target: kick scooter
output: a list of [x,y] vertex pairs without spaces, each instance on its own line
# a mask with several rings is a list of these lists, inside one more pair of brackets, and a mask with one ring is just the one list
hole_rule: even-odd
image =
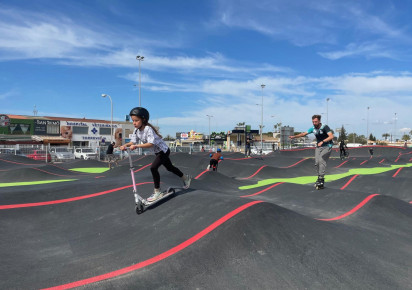
[[149,207],[174,194],[175,194],[175,189],[172,187],[170,187],[166,190],[162,192],[162,196],[154,201],[150,202],[145,199],[138,194],[136,187],[133,162],[131,156],[130,149],[128,148],[127,150],[129,159],[131,175],[133,184],[133,192],[135,200],[135,210],[137,214],[141,214],[142,213]]

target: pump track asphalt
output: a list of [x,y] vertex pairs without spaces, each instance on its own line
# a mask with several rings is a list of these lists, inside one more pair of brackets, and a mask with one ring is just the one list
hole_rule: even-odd
[[[171,160],[181,171],[194,176],[189,190],[177,189],[175,195],[158,203],[140,215],[136,215],[131,175],[128,159],[122,160],[119,167],[109,170],[104,162],[80,160],[57,164],[47,164],[18,156],[0,154],[0,289],[205,289],[412,289],[412,148],[376,147],[371,157],[367,147],[349,149],[350,157],[344,160],[338,159],[338,152],[334,151],[329,161],[323,190],[315,190],[314,149],[286,150],[259,157],[245,158],[241,153],[225,153],[217,172],[205,170],[209,162],[209,153],[184,154],[178,153],[171,154]],[[133,157],[136,190],[144,197],[148,197],[154,189],[150,166],[154,156],[137,156]],[[160,171],[163,190],[169,186],[181,187],[181,180],[161,167]]]

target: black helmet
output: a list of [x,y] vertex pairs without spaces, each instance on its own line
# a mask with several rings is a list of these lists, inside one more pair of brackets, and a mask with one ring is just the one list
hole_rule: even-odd
[[132,109],[129,114],[131,116],[136,116],[141,118],[145,120],[145,121],[149,121],[149,113],[145,108],[141,107],[136,107]]

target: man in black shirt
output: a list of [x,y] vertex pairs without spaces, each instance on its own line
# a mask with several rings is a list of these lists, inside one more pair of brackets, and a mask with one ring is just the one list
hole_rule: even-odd
[[115,142],[111,142],[113,143],[110,143],[106,152],[107,155],[113,154]]
[[115,160],[114,155],[113,153],[114,149],[115,142],[111,142],[113,143],[110,143],[107,149],[106,154],[107,161],[109,162],[109,166],[111,169],[111,162]]
[[346,150],[348,149],[346,144],[345,144],[344,140],[341,140],[339,147],[340,151],[340,158],[343,160],[346,156]]

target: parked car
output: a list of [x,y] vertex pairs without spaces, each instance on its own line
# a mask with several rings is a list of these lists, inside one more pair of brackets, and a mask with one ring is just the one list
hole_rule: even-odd
[[98,155],[93,149],[89,148],[76,148],[74,153],[75,157],[75,158],[86,159],[84,160],[93,159],[98,159]]
[[41,160],[45,161],[47,155],[47,162],[50,162],[51,160],[51,155],[44,150],[34,150],[33,153],[26,155],[26,157],[36,160]]
[[50,153],[53,161],[65,161],[73,159],[75,159],[75,156],[72,151],[65,147],[56,147],[50,149]]
[[15,154],[15,150],[10,148],[0,148],[0,154],[13,154],[13,155]]

